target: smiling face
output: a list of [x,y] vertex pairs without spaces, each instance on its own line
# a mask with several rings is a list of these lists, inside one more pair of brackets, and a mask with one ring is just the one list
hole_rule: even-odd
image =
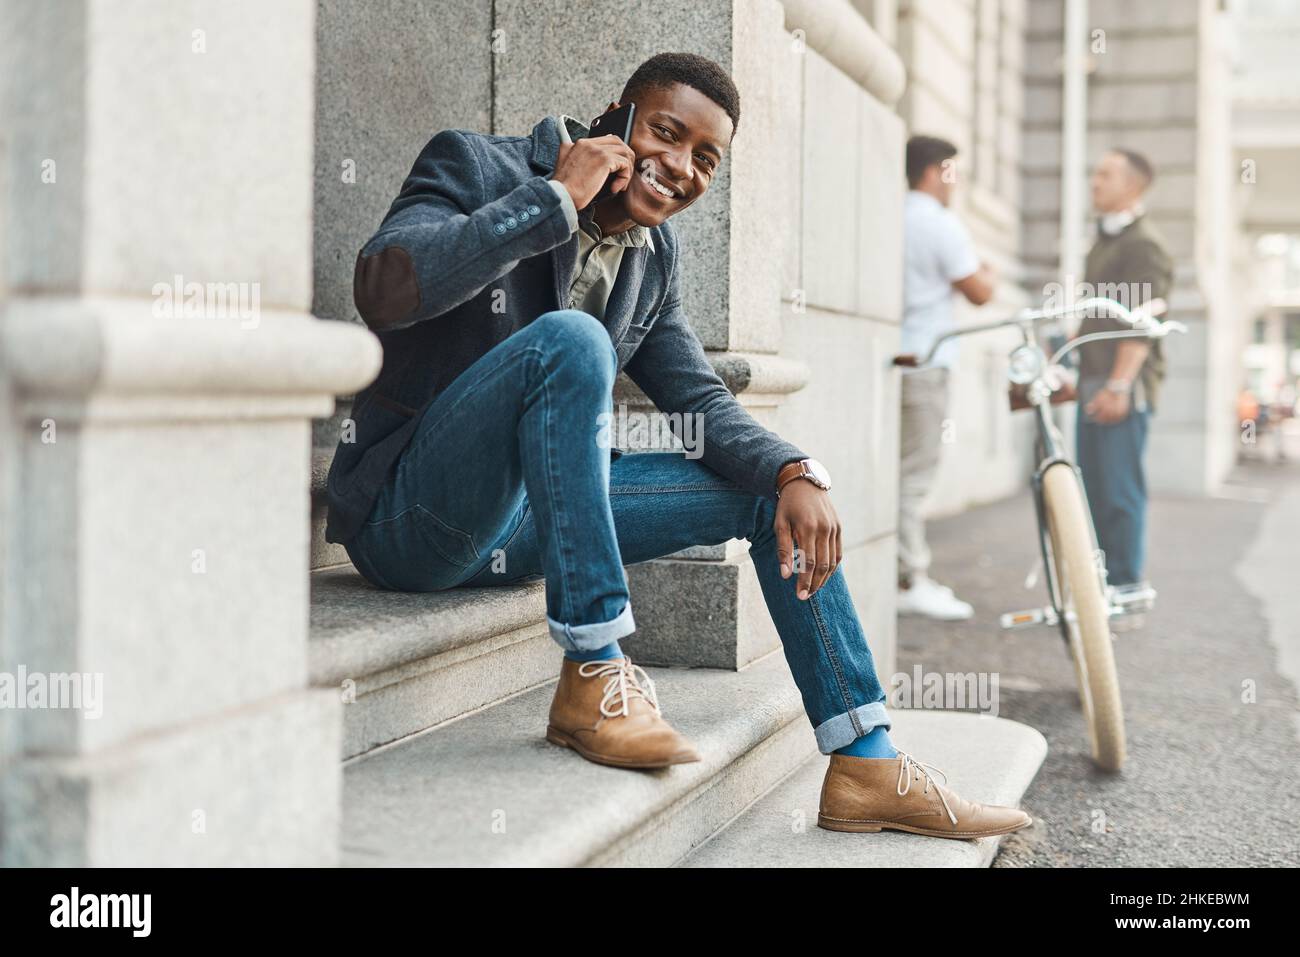
[[628,187],[608,201],[621,215],[644,227],[656,226],[693,204],[705,193],[719,169],[731,140],[733,128],[729,115],[718,103],[692,87],[678,83],[667,89],[650,90],[637,97],[634,126],[630,146],[636,156],[636,172]]

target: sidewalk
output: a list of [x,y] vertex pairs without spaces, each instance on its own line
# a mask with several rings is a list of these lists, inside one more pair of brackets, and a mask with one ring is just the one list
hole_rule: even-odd
[[[1027,493],[930,524],[935,576],[976,607],[975,619],[959,624],[900,618],[897,670],[1000,672],[1000,716],[1038,728],[1049,741],[1048,757],[1022,802],[1036,826],[1008,837],[994,866],[1251,866],[1300,864],[1300,738],[1296,684],[1300,679],[1300,591],[1295,586],[1300,557],[1300,463],[1251,463],[1239,470],[1221,495],[1209,498],[1157,497],[1151,504],[1148,572],[1161,597],[1142,629],[1118,634],[1116,649],[1126,712],[1130,759],[1116,778],[1096,771],[1089,760],[1086,733],[1075,699],[1073,668],[1058,634],[1048,629],[1000,632],[998,614],[1039,602],[1041,583],[1027,592],[1022,585],[1035,557],[1033,506]],[[1255,704],[1242,699],[1252,686]]]

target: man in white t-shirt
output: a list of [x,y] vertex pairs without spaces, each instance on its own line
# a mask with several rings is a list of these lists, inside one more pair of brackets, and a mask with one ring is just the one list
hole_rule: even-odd
[[[923,359],[939,336],[955,328],[952,303],[955,291],[977,306],[986,303],[993,295],[993,277],[990,268],[980,262],[966,228],[948,208],[955,177],[957,148],[943,139],[915,135],[907,143],[906,168],[909,186],[904,208],[904,308],[900,351]],[[953,338],[942,345],[930,366],[903,370],[901,386],[898,581],[898,612],[948,620],[970,618],[973,608],[928,576],[930,556],[921,509],[937,471],[948,398],[950,372],[958,356],[958,342]]]

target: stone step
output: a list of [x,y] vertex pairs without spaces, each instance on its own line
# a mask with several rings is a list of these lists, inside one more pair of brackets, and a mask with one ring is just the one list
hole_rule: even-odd
[[312,572],[308,660],[311,684],[338,689],[344,703],[343,758],[351,757],[474,710],[556,677],[562,654],[546,629],[544,589],[541,583],[427,593],[388,592],[372,586],[350,564]]
[[342,544],[325,542],[325,528],[327,516],[325,493],[327,475],[333,459],[334,449],[313,448],[311,466],[311,520],[310,543],[310,566],[312,570],[351,563],[350,559]]
[[[827,759],[819,755],[807,761],[680,863],[689,867],[989,867],[995,856],[1002,837],[963,840],[941,839],[890,831],[871,834],[832,832],[816,826],[820,795]],[[893,728],[889,734],[897,747],[945,772],[955,793],[980,803],[1018,806],[1048,752],[1046,740],[1036,729],[1005,719],[956,712],[891,709]]]
[[329,693],[314,689],[294,689],[134,735],[109,746],[79,753],[27,752],[6,763],[0,776],[0,867],[122,868],[127,867],[321,867],[337,865],[341,783],[338,771],[339,705]]
[[342,863],[357,866],[493,866],[668,865],[680,859],[815,752],[815,740],[784,658],[774,653],[738,672],[703,669],[650,669],[665,716],[697,745],[705,760],[656,771],[625,770],[594,764],[544,738],[553,687],[551,683],[345,764]]

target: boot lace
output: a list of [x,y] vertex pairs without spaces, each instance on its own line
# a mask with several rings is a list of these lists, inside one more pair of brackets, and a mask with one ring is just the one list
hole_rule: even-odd
[[630,697],[639,697],[647,701],[657,714],[661,714],[653,681],[643,669],[633,664],[629,658],[625,656],[619,659],[601,660],[582,663],[577,670],[582,677],[607,677],[600,706],[601,714],[610,718],[628,714],[628,702]]
[[899,757],[901,758],[897,792],[902,797],[909,792],[913,780],[926,780],[923,794],[927,794],[933,784],[952,824],[957,825],[957,819],[947,801],[943,791],[924,768],[930,768],[942,776],[946,786],[947,782],[946,774],[936,767],[916,760],[908,753],[899,751]]

